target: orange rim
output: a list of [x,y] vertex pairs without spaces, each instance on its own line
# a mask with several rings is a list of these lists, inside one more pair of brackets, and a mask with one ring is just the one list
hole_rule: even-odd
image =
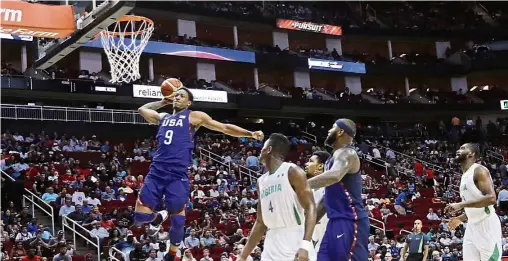
[[[144,21],[150,24],[153,24],[153,21],[150,19],[142,16],[128,15],[124,15],[116,20],[116,23],[121,22],[132,22],[130,21],[137,22],[142,22]],[[119,35],[128,36],[135,35],[143,33],[146,30],[141,30],[137,32],[127,32],[121,33],[104,30],[103,33],[104,33],[110,36],[121,36]],[[100,33],[95,36],[96,39],[100,35]]]

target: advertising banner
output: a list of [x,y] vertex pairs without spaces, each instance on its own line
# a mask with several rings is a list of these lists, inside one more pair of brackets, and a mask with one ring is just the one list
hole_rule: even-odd
[[33,41],[33,36],[18,35],[14,35],[2,33],[0,33],[0,39],[18,40],[25,41]]
[[[227,103],[228,101],[227,92],[223,91],[208,90],[196,89],[190,89],[194,97],[194,101],[204,102],[221,103]],[[161,87],[157,86],[137,85],[133,85],[133,97],[138,98],[163,99],[161,91]]]
[[342,30],[341,26],[337,26],[324,24],[319,24],[311,22],[304,22],[295,20],[283,19],[277,19],[276,25],[278,28],[291,30],[304,31],[318,33],[331,35],[342,36]]
[[22,1],[2,1],[2,7],[0,11],[0,18],[2,22],[0,26],[0,33],[18,35],[48,38],[64,38],[73,33],[76,29],[74,17],[73,7],[69,5],[49,5],[34,3],[30,3]]
[[[227,49],[207,47],[196,46],[161,42],[149,41],[143,52],[144,53],[162,54],[163,55],[178,56],[198,58],[216,60],[251,63],[255,63],[255,52],[242,51]],[[98,38],[92,41],[88,42],[83,46],[97,48],[102,48],[102,44],[100,38]],[[129,41],[127,38],[123,41]]]
[[365,74],[366,72],[365,64],[363,63],[346,62],[342,61],[329,60],[310,58],[308,58],[308,63],[309,69],[324,70],[335,71],[339,72],[352,73],[361,74]]

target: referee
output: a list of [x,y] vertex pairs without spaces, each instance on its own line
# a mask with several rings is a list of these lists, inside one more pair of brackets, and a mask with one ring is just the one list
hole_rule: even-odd
[[[401,252],[401,261],[424,261],[428,260],[428,253],[429,245],[428,247],[429,242],[428,237],[421,231],[422,227],[422,220],[415,220],[414,225],[414,233],[409,234],[406,239],[404,246]],[[406,252],[409,253],[406,259]]]

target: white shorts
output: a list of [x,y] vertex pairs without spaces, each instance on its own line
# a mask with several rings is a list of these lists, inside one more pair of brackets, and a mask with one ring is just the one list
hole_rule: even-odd
[[[304,225],[300,226],[285,228],[269,229],[266,234],[264,243],[264,247],[263,251],[261,255],[261,261],[294,261],[295,257],[303,239],[304,233]],[[317,259],[317,255],[315,251],[311,251],[309,254],[309,260],[314,261]]]
[[463,261],[500,261],[502,256],[502,233],[501,224],[498,216],[494,213],[485,219],[476,223],[467,223],[463,243]]
[[312,238],[312,241],[313,239],[315,245],[314,250],[315,248],[316,254],[318,252],[324,235],[326,231],[327,224],[329,220],[326,215],[318,222],[320,223],[316,224]]

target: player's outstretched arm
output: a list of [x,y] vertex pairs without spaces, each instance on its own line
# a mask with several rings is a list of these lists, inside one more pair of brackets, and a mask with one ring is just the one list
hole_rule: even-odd
[[308,180],[308,183],[311,189],[317,189],[322,187],[326,187],[336,183],[340,182],[345,175],[350,172],[359,168],[360,164],[358,157],[356,153],[353,149],[345,148],[336,150],[333,156],[334,160],[334,164],[332,165],[331,169],[323,173]]
[[241,137],[254,138],[259,140],[263,140],[264,136],[263,132],[257,131],[252,132],[244,129],[238,126],[231,124],[225,124],[214,120],[207,114],[203,112],[199,111],[193,111],[191,114],[191,124],[194,126],[202,126],[206,128],[226,134],[235,137]]
[[139,108],[138,107],[138,111],[142,117],[150,123],[155,124],[159,124],[161,117],[159,113],[156,110],[161,108],[169,104],[171,102],[167,99],[164,99],[160,101],[151,102],[144,105]]
[[288,174],[289,181],[294,190],[297,195],[298,201],[305,211],[305,219],[304,236],[302,244],[297,252],[297,256],[298,260],[308,260],[309,252],[313,250],[314,246],[312,242],[312,237],[316,223],[316,219],[317,215],[316,210],[314,197],[312,192],[308,184],[306,174],[301,168],[297,167],[290,167]]
[[[263,221],[262,214],[261,201],[258,201],[257,210],[257,217],[250,234],[246,244],[245,245],[241,254],[240,257],[239,261],[246,261],[248,257],[259,243],[261,239],[264,235],[267,228]],[[259,182],[256,187],[259,188]]]

